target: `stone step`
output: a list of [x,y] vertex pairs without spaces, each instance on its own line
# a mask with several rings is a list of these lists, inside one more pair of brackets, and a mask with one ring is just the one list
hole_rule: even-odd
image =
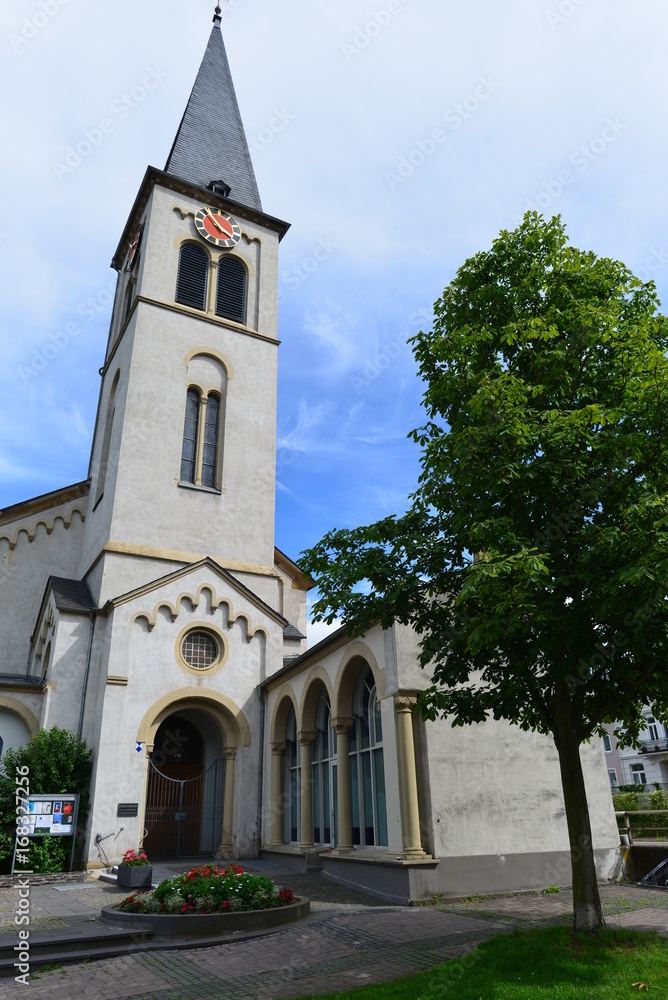
[[[34,972],[45,965],[66,963],[117,956],[131,952],[144,950],[151,945],[154,935],[152,930],[136,930],[131,933],[121,930],[90,934],[85,937],[81,935],[57,935],[39,938],[35,935],[30,937],[29,958],[30,971]],[[2,944],[0,948],[0,978],[14,977],[19,973],[14,964],[19,959],[13,944]]]

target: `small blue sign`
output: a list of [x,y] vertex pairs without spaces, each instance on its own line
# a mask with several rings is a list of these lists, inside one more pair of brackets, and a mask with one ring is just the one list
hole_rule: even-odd
[[136,752],[140,753],[142,750],[142,743],[138,742],[136,745]]

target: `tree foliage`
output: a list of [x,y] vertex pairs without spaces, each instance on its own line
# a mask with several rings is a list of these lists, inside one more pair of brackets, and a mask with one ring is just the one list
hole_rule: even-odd
[[352,633],[398,621],[412,626],[420,637],[421,663],[431,672],[431,684],[420,697],[424,717],[449,716],[456,726],[479,722],[490,716],[553,736],[558,750],[589,739],[607,722],[621,721],[620,738],[633,743],[642,728],[642,701],[665,715],[668,708],[668,676],[664,669],[668,647],[668,464],[665,457],[668,426],[668,321],[660,313],[653,283],[643,284],[622,263],[571,247],[559,217],[547,221],[529,212],[515,232],[503,231],[490,248],[465,262],[436,304],[433,329],[411,340],[425,387],[426,423],[411,434],[421,449],[421,476],[406,512],[361,528],[333,530],[304,555],[303,566],[317,581],[320,597],[313,610],[318,621],[341,617]]

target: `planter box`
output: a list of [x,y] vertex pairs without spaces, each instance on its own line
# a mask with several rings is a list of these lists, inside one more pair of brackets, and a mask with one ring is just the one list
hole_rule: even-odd
[[117,869],[117,886],[124,888],[146,888],[150,889],[152,884],[153,869],[153,865],[135,866],[131,866],[120,864]]
[[127,929],[152,930],[156,937],[172,939],[179,938],[190,938],[194,939],[220,936],[239,931],[255,931],[268,929],[298,920],[308,916],[310,909],[310,900],[303,898],[298,898],[291,904],[266,910],[240,911],[229,913],[198,915],[193,914],[185,915],[137,914],[120,912],[115,905],[102,907],[101,918],[103,922],[114,924]]

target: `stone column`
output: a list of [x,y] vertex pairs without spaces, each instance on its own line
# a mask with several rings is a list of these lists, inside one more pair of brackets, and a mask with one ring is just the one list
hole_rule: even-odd
[[418,699],[415,695],[401,694],[394,697],[395,710],[401,821],[402,825],[402,857],[409,860],[426,857],[421,842],[416,766],[413,736],[413,711]]
[[282,801],[283,785],[283,757],[286,747],[286,742],[271,742],[272,757],[271,780],[271,845],[283,844],[282,820],[283,816],[283,805]]
[[352,834],[351,796],[349,748],[349,731],[353,723],[352,718],[337,718],[332,720],[332,725],[337,734],[337,788],[338,810],[338,841],[335,853],[348,853],[354,849]]
[[311,748],[316,736],[315,731],[302,731],[297,734],[297,739],[300,745],[300,790],[301,824],[300,849],[304,851],[313,849],[313,820],[312,797]]
[[234,794],[234,771],[237,748],[227,748],[222,752],[226,760],[225,775],[225,786],[223,820],[223,826],[221,843],[216,857],[232,855],[233,847],[233,816]]

